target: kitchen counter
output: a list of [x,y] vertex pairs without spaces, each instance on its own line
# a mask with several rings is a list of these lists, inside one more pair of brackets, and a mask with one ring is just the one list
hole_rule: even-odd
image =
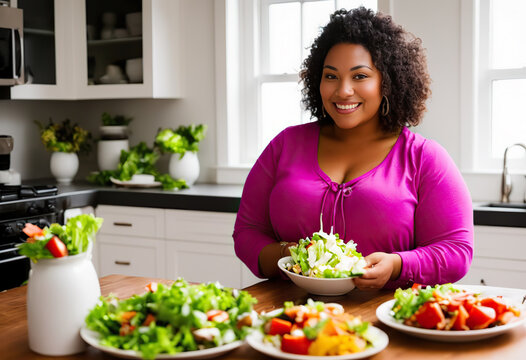
[[[159,188],[142,189],[111,186],[98,186],[85,182],[77,182],[71,185],[58,185],[58,194],[55,198],[60,209],[67,209],[87,206],[106,205],[129,206],[187,210],[225,212],[236,213],[239,207],[243,186],[239,185],[205,184],[194,184],[191,188],[182,190],[163,190]],[[474,224],[479,225],[513,227],[521,227],[526,228],[526,209],[489,207],[482,203],[473,203],[474,215]],[[30,199],[0,202],[0,206],[13,206],[20,202],[32,200]],[[35,180],[23,184],[43,184],[47,181]],[[48,180],[47,183],[54,184],[54,180]]]
[[[441,359],[473,360],[488,359],[520,359],[526,351],[526,327],[517,328],[497,337],[468,343],[441,343],[411,337],[403,334],[380,323],[377,319],[375,313],[377,306],[392,298],[393,292],[385,290],[367,292],[356,290],[345,296],[331,297],[314,296],[284,280],[268,280],[245,289],[259,300],[255,307],[256,311],[269,310],[281,307],[284,301],[292,300],[298,303],[305,303],[309,297],[326,302],[336,302],[342,304],[347,311],[362,318],[385,331],[389,337],[389,344],[385,350],[370,358],[375,360],[392,359],[424,359],[428,360]],[[4,334],[0,347],[1,359],[51,359],[34,353],[28,348],[26,305],[26,285],[0,293],[0,334]],[[168,284],[172,281],[119,275],[111,275],[100,279],[102,295],[113,293],[121,299],[144,291],[145,285],[152,281],[156,281]],[[246,345],[216,359],[270,359]],[[64,360],[75,359],[115,359],[90,346],[85,352],[76,355],[59,357]]]

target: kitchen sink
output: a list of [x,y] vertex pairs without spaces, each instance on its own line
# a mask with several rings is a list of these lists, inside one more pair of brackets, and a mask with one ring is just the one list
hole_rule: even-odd
[[515,209],[519,209],[526,210],[526,203],[509,203],[495,202],[491,202],[489,203],[479,204],[479,205],[475,207],[498,208]]

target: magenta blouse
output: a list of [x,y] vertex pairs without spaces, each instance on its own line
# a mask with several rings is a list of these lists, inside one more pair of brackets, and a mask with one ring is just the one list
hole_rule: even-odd
[[236,254],[256,276],[262,277],[258,267],[258,256],[263,247],[274,242],[285,241],[294,242],[311,235],[320,229],[320,214],[323,213],[323,229],[328,233],[332,227],[346,241],[351,239],[357,243],[357,250],[365,256],[373,252],[398,253],[402,260],[402,269],[399,279],[387,283],[386,288],[409,287],[413,282],[432,285],[457,281],[466,274],[472,261],[473,249],[473,211],[469,192],[456,166],[446,151],[438,144],[404,128],[395,144],[385,159],[370,171],[344,184],[334,183],[319,167],[317,156],[320,127],[316,122],[286,128],[270,142],[251,170],[245,183],[233,235]]

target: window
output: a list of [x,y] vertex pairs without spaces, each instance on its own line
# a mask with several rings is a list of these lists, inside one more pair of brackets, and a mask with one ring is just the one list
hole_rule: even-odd
[[[218,79],[219,88],[223,84],[226,89],[226,94],[218,90],[218,103],[224,99],[227,104],[225,110],[218,106],[223,115],[219,115],[218,124],[219,144],[219,167],[251,166],[271,139],[285,127],[310,121],[310,115],[301,109],[301,86],[298,74],[303,61],[309,53],[310,45],[321,29],[329,20],[329,15],[339,8],[349,9],[362,5],[377,11],[377,0],[226,0],[224,25],[226,29],[224,36],[226,51],[223,58],[227,76]],[[220,30],[222,14],[216,5],[216,30]]]
[[[526,113],[524,106],[526,95],[526,44],[524,37],[526,26],[522,16],[526,11],[526,2],[522,0],[479,0],[474,2],[473,12],[476,26],[473,27],[475,31],[474,83],[474,103],[473,130],[474,142],[471,169],[477,171],[501,171],[504,151],[506,147],[516,143],[526,143]],[[513,148],[508,155],[513,169],[526,169],[523,150],[519,148]]]

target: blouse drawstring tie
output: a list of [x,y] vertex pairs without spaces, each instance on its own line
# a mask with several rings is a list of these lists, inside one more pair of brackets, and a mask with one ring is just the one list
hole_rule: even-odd
[[[344,210],[344,198],[351,196],[352,188],[349,186],[345,186],[345,184],[340,184],[333,182],[329,183],[322,200],[321,211],[322,215],[325,207],[325,202],[328,194],[330,190],[334,191],[336,194],[335,200],[333,206],[330,222],[331,226],[331,232],[332,234],[336,224],[336,213],[338,205],[339,200],[340,210],[343,225],[344,235],[341,239],[346,239],[346,226]],[[321,224],[321,225],[323,229],[323,224]]]

